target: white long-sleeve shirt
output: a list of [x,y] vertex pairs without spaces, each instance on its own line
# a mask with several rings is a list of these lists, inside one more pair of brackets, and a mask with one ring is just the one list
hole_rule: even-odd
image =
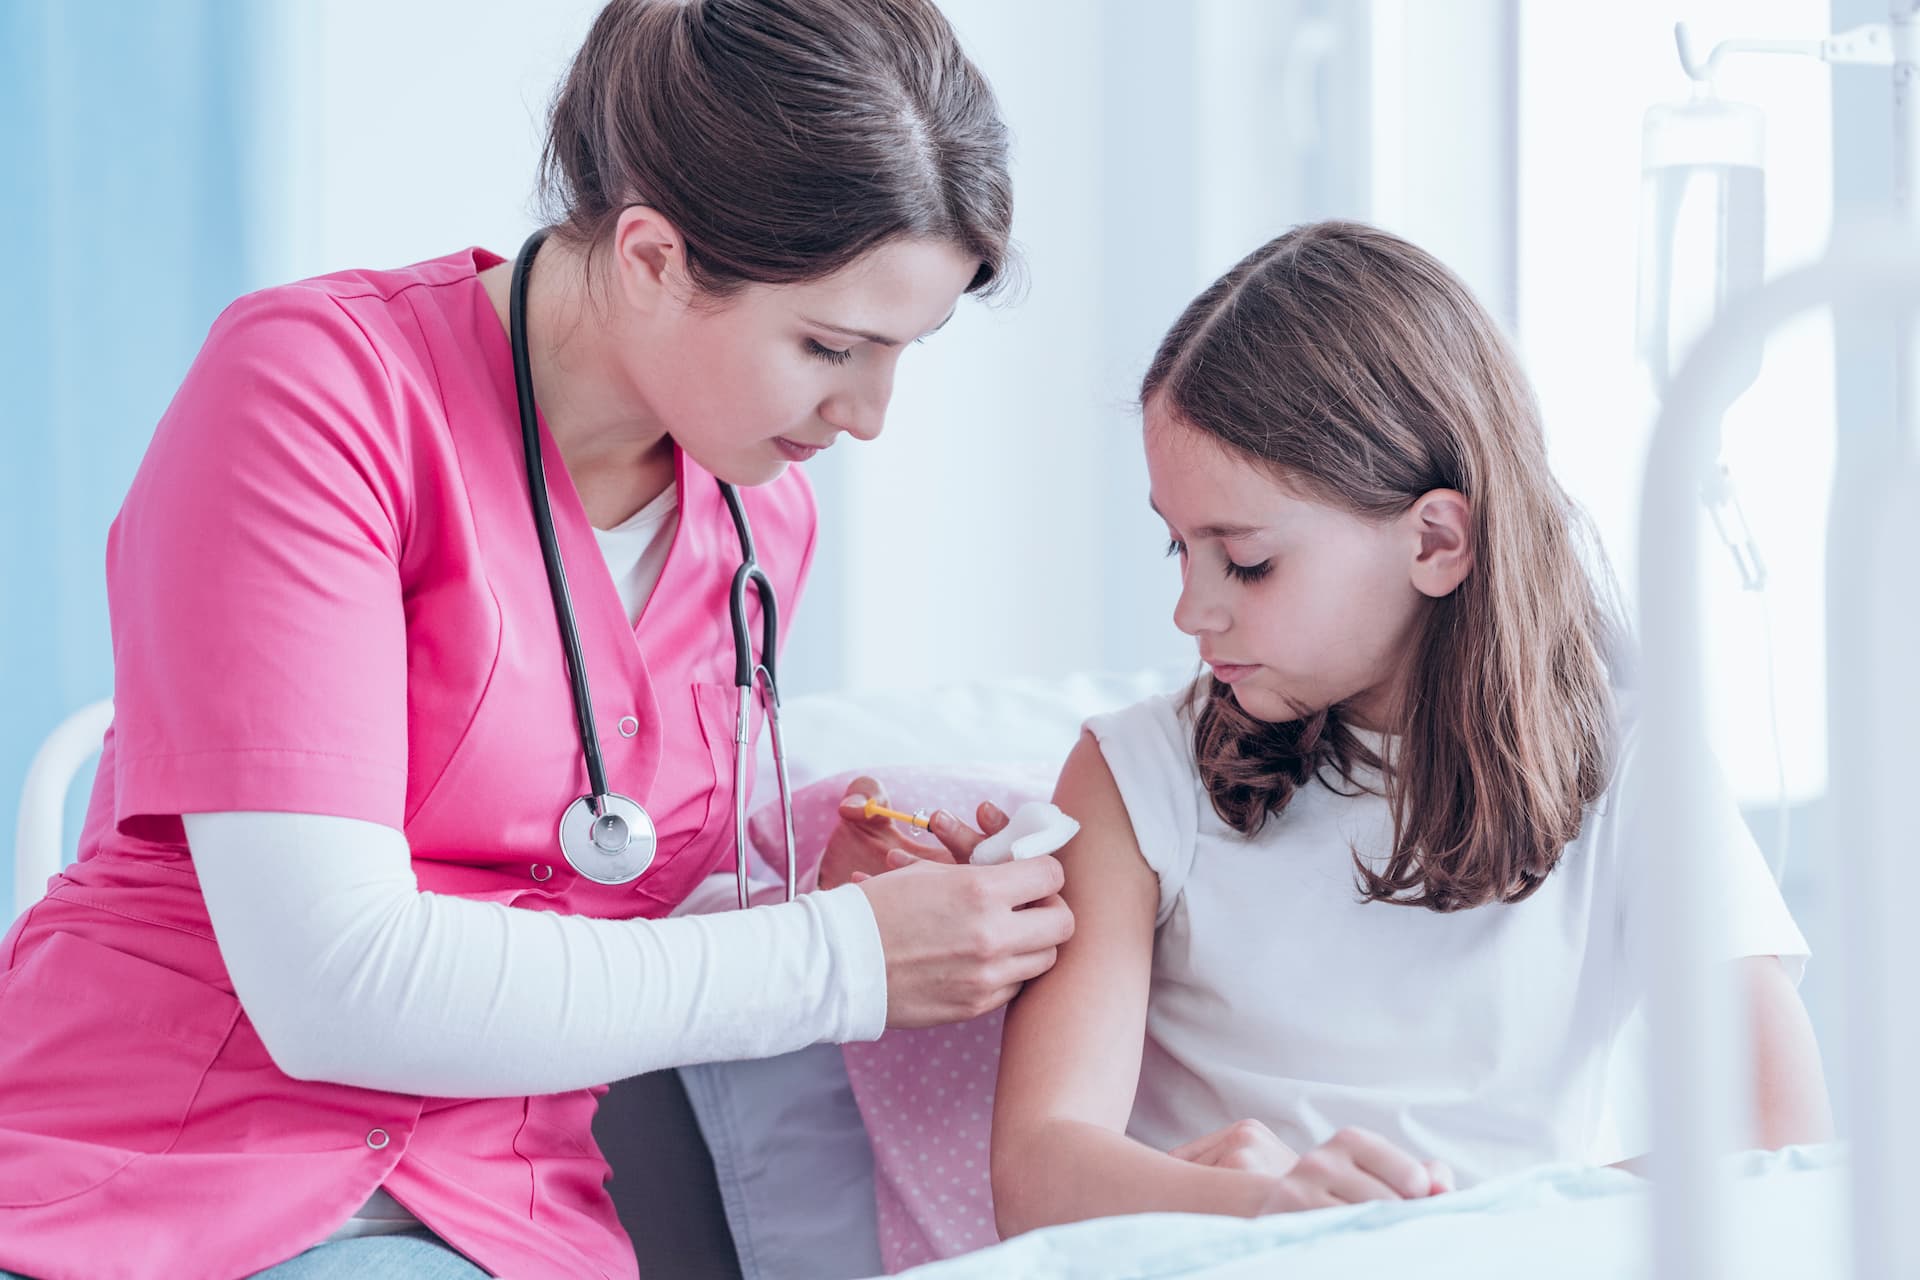
[[[776,1055],[816,1043],[874,1039],[886,1027],[885,959],[866,895],[852,885],[746,911],[651,920],[604,920],[522,909],[420,891],[404,834],[379,824],[327,815],[254,812],[185,815],[187,837],[213,926],[238,997],[277,1065],[294,1077],[443,1097],[533,1095],[599,1084],[667,1066]],[[673,504],[655,502],[601,541],[630,618],[645,604],[673,534]],[[382,1192],[335,1236],[411,1228],[418,1223]]]

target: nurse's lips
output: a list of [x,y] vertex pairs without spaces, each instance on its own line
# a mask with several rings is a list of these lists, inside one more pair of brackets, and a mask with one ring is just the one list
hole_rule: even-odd
[[803,462],[821,452],[827,446],[802,444],[783,437],[775,438],[775,443],[790,461]]
[[1225,683],[1232,684],[1256,670],[1257,664],[1226,664],[1215,662],[1209,662],[1214,677]]

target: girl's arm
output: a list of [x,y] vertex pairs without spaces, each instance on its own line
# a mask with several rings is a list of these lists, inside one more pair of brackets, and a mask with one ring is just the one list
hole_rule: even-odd
[[[1743,1145],[1768,1149],[1832,1139],[1832,1119],[1818,1047],[1809,1018],[1791,978],[1775,956],[1755,956],[1736,961],[1740,989],[1746,994],[1753,1075],[1751,1126]],[[1617,1162],[1613,1167],[1644,1175],[1650,1172],[1650,1157],[1645,1154]]]
[[1293,1163],[1291,1154],[1244,1122],[1182,1147],[1186,1160],[1153,1149],[1124,1134],[1139,1082],[1158,899],[1158,878],[1143,858],[1117,785],[1095,740],[1084,733],[1063,768],[1054,801],[1081,821],[1080,834],[1058,855],[1067,874],[1063,896],[1074,915],[1074,933],[1050,971],[1031,981],[1009,1007],[1004,1029],[991,1141],[991,1176],[998,1231],[1004,1238],[1042,1226],[1126,1213],[1169,1211],[1249,1216],[1371,1199],[1424,1195],[1444,1188],[1445,1172],[1426,1167],[1373,1134],[1347,1129]]
[[1255,1215],[1267,1195],[1269,1181],[1253,1173],[1190,1164],[1125,1137],[1141,1065],[1158,894],[1157,877],[1141,855],[1121,795],[1093,736],[1084,733],[1064,765],[1053,800],[1082,823],[1080,832],[1058,855],[1066,872],[1064,897],[1075,918],[1074,935],[1048,973],[1029,982],[1007,1009],[990,1144],[992,1187],[998,1230],[1003,1238],[1046,1225],[1125,1213],[1164,1210]]
[[1753,1053],[1753,1145],[1770,1148],[1832,1139],[1832,1119],[1817,1042],[1807,1012],[1790,977],[1775,957],[1763,956],[1739,960],[1743,987],[1747,994]]

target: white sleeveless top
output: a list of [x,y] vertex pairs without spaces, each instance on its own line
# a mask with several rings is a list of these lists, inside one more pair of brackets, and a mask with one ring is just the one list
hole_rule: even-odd
[[[1087,720],[1118,785],[1143,855],[1159,878],[1160,893],[1141,1079],[1127,1132],[1162,1151],[1247,1117],[1261,1121],[1302,1152],[1350,1125],[1372,1129],[1418,1157],[1445,1160],[1463,1186],[1537,1163],[1590,1160],[1598,1140],[1610,1047],[1645,986],[1642,966],[1658,870],[1639,863],[1612,804],[1635,768],[1634,734],[1626,730],[1613,784],[1548,879],[1529,899],[1446,914],[1359,899],[1351,850],[1382,866],[1392,838],[1389,807],[1379,795],[1345,796],[1318,782],[1308,784],[1251,840],[1233,831],[1215,812],[1198,775],[1184,690]],[[1728,791],[1710,777],[1715,879],[1725,894],[1732,956],[1780,955],[1797,980],[1808,951]]]

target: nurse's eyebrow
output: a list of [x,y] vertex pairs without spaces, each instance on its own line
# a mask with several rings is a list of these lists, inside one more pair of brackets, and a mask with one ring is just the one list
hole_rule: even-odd
[[[804,322],[815,327],[827,330],[840,335],[872,343],[882,347],[891,348],[904,345],[903,341],[802,316]],[[947,317],[924,336],[930,336],[944,328],[956,312],[950,311]]]
[[[1250,536],[1267,531],[1265,527],[1235,524],[1211,524],[1200,527],[1193,536],[1205,538],[1231,539]],[[1155,514],[1163,520],[1167,519],[1150,496],[1149,504]]]

